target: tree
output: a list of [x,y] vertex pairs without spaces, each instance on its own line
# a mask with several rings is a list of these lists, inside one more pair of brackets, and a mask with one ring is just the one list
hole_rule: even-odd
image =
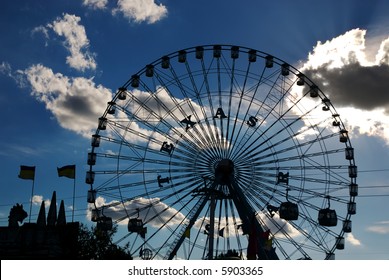
[[122,247],[112,243],[112,239],[114,235],[117,231],[117,226],[110,230],[101,230],[94,227],[89,228],[83,224],[80,224],[79,230],[78,241],[78,259],[86,259],[115,260],[124,259],[128,260],[133,259],[131,255],[128,251],[129,243]]

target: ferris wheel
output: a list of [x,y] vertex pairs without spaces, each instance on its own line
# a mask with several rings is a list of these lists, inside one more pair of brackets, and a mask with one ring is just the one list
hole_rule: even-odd
[[334,259],[336,250],[345,249],[345,237],[352,229],[351,218],[356,212],[355,198],[358,194],[357,175],[353,149],[346,129],[330,100],[310,79],[290,64],[269,54],[250,48],[226,45],[207,45],[185,49],[166,55],[144,67],[119,88],[98,121],[98,127],[92,138],[86,181],[90,186],[87,199],[91,209],[91,219],[100,230],[109,230],[118,225],[117,242],[126,241],[133,257],[143,259]]

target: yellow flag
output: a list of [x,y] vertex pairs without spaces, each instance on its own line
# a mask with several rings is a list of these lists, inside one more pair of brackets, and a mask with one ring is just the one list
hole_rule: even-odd
[[57,168],[59,178],[60,177],[65,177],[73,179],[75,178],[75,165],[67,165],[59,168]]
[[22,179],[34,180],[35,176],[35,166],[26,166],[22,165],[21,167],[20,165],[20,172],[18,177]]
[[186,238],[190,238],[190,228],[189,227],[185,230],[184,235]]

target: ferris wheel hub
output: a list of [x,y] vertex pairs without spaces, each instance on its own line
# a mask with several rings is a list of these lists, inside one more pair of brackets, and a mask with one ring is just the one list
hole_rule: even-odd
[[232,160],[228,159],[222,159],[216,164],[215,173],[215,178],[217,183],[221,185],[228,185],[232,182],[234,174],[234,164]]

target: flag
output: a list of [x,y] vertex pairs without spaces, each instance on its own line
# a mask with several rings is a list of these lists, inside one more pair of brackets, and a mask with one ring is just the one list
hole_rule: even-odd
[[271,230],[267,230],[265,231],[260,234],[260,238],[265,241],[269,239],[270,231]]
[[34,180],[35,176],[35,166],[27,166],[21,165],[20,168],[20,172],[18,176],[19,178],[24,179]]
[[190,239],[190,227],[187,227],[184,233],[184,235],[185,237]]
[[264,249],[267,251],[271,251],[272,248],[273,238],[271,238],[266,240],[265,239]]
[[224,237],[224,228],[225,230],[224,226],[223,228],[219,230],[219,236]]
[[60,177],[65,177],[73,179],[75,178],[75,165],[67,165],[59,168],[57,168],[59,178]]

